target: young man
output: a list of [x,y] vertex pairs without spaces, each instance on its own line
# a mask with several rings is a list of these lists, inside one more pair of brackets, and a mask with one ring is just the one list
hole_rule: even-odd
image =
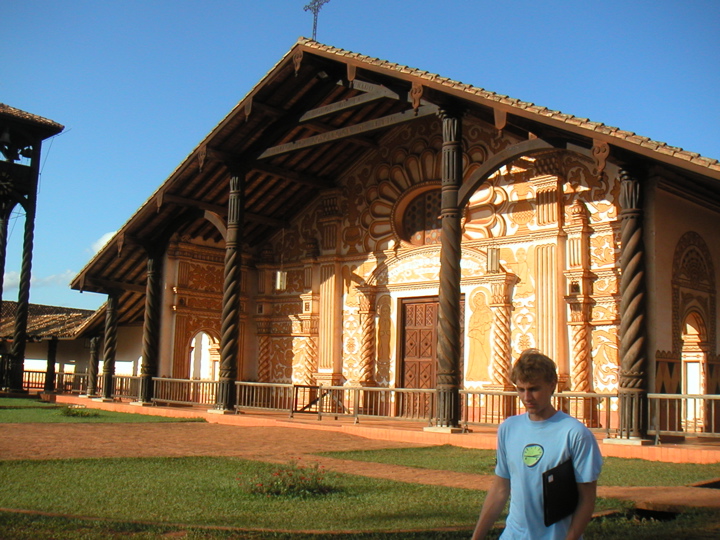
[[[526,414],[510,417],[501,424],[498,431],[496,475],[492,487],[488,492],[473,535],[473,540],[484,538],[499,516],[510,497],[510,509],[501,539],[556,540],[579,539],[591,518],[596,498],[596,482],[601,469],[602,459],[595,437],[583,424],[553,407],[551,399],[557,384],[556,366],[552,360],[535,349],[527,349],[521,355],[511,370],[511,378],[526,409]],[[578,503],[574,513],[549,526],[544,524],[542,473],[568,460],[572,459],[578,491]]]

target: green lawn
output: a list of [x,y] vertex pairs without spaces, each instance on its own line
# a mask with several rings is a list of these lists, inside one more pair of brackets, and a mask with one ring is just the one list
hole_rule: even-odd
[[418,485],[339,474],[329,474],[329,479],[338,489],[331,494],[307,499],[294,499],[254,495],[244,488],[246,481],[260,474],[269,475],[273,465],[231,458],[186,457],[182,458],[129,458],[28,461],[0,461],[0,507],[123,520],[289,530],[354,530],[365,531],[417,529],[423,530],[457,526],[469,527],[476,518],[485,493],[470,490]]
[[[0,538],[11,540],[32,540],[157,539],[175,537],[199,540],[293,538],[311,540],[342,538],[370,540],[469,538],[485,494],[479,491],[411,484],[324,472],[323,480],[334,486],[327,495],[298,498],[250,493],[249,485],[275,479],[278,466],[233,458],[203,457],[177,458],[136,458],[0,461],[0,508],[27,510],[35,514],[0,511]],[[608,540],[618,538],[669,540],[718,538],[720,529],[720,517],[716,511],[692,511],[665,522],[632,514],[629,503],[600,498],[597,510],[618,510],[610,516],[593,520],[585,535],[586,540]],[[433,469],[492,474],[495,452],[441,446],[373,451],[325,453],[334,457]],[[605,485],[680,485],[720,477],[720,465],[669,464],[608,457],[600,482]],[[99,416],[83,417],[63,416],[64,408],[32,400],[0,399],[0,422],[79,421],[176,421],[166,418],[99,411]]]
[[203,422],[206,420],[199,418],[175,418],[140,414],[124,413],[88,408],[70,408],[62,404],[42,402],[33,398],[0,398],[0,423],[119,423],[195,422],[195,421]]
[[[446,445],[429,447],[340,452],[327,452],[322,455],[343,459],[401,465],[430,469],[480,474],[493,474],[495,462],[495,451],[469,449]],[[606,457],[598,484],[606,486],[682,486],[713,479],[720,478],[720,463],[710,464],[682,464],[655,462],[644,460]]]

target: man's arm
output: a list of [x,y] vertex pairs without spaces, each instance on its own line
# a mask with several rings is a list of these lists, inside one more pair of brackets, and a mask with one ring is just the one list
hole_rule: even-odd
[[566,540],[576,540],[580,538],[588,524],[594,511],[596,495],[597,481],[586,483],[577,483],[578,491],[578,504],[571,521]]
[[471,540],[478,540],[484,538],[487,533],[492,527],[505,507],[510,494],[510,480],[499,476],[495,476],[493,484],[487,494],[477,523]]

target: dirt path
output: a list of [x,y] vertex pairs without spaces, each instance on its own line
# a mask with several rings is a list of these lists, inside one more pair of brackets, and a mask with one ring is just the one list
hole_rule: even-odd
[[490,484],[487,476],[417,469],[407,467],[360,462],[312,455],[319,452],[408,447],[408,443],[371,440],[342,433],[278,427],[241,427],[199,423],[109,424],[4,424],[0,441],[0,460],[129,457],[228,456],[271,462],[284,462],[297,457],[312,461],[318,461],[329,470],[378,478],[387,478],[399,481],[487,490]]

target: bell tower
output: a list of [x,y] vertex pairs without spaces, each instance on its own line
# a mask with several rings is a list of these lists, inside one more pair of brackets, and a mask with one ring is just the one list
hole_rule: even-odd
[[19,205],[25,213],[25,220],[19,288],[11,351],[0,351],[0,387],[12,391],[22,391],[23,383],[23,367],[26,343],[32,256],[37,198],[37,191],[42,141],[61,132],[65,127],[52,121],[0,103],[0,303],[2,299],[2,292],[8,240],[8,224],[12,211]]

